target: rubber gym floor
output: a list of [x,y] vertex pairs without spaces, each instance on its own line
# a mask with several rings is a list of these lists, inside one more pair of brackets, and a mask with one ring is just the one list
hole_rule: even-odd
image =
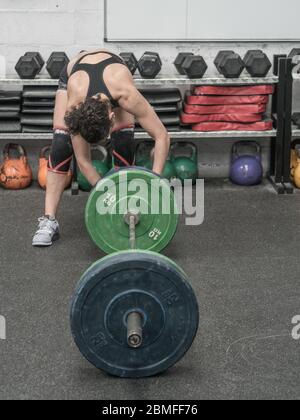
[[82,358],[72,340],[69,325],[69,303],[76,283],[87,267],[102,256],[90,240],[84,227],[83,214],[87,195],[82,194],[78,197],[64,196],[59,215],[62,232],[62,239],[50,249],[33,249],[30,243],[36,227],[36,220],[43,212],[43,193],[36,187],[24,191],[12,192],[0,190],[1,258],[0,277],[0,314],[5,316],[7,324],[7,340],[0,340],[1,373],[0,380],[0,399],[122,399],[127,400],[150,399],[300,399],[300,342],[292,338],[292,318],[300,313],[299,254],[300,232],[299,228],[300,196],[277,196],[269,186],[246,189],[231,186],[221,182],[206,186],[205,196],[205,223],[197,227],[186,227],[182,220],[177,235],[164,254],[176,261],[189,275],[200,305],[200,329],[193,346],[184,359],[169,371],[157,377],[138,380],[125,380],[113,378],[97,370]]

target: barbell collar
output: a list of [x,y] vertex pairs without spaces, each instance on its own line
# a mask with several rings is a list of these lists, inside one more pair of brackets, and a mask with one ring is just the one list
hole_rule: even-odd
[[137,312],[132,312],[128,315],[127,320],[127,340],[129,347],[134,348],[139,348],[142,344],[143,339],[142,326],[143,322],[143,318],[141,314]]
[[138,223],[139,223],[140,219],[139,214],[137,213],[130,212],[125,215],[124,220],[129,226],[129,241],[130,249],[135,250],[136,248],[136,230],[135,228]]

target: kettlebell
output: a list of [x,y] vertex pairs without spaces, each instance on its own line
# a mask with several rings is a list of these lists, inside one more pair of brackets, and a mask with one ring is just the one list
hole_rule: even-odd
[[177,177],[176,171],[174,166],[173,161],[171,156],[169,156],[165,164],[164,170],[162,174],[162,177],[170,181],[176,179]]
[[297,159],[298,155],[298,151],[300,148],[300,139],[299,139],[292,141],[291,150],[291,162],[290,166],[291,172],[291,180],[294,181],[295,168],[298,166]]
[[[252,186],[260,184],[262,181],[263,176],[263,172],[261,152],[261,148],[259,144],[253,141],[249,141],[247,142],[238,142],[233,145],[232,150],[230,176],[231,181],[235,184],[243,186]],[[243,148],[248,147],[255,147],[255,153],[251,154],[249,152],[245,153],[238,152],[243,145]]]
[[136,166],[152,170],[152,162],[150,154],[151,156],[151,151],[153,147],[153,142],[151,141],[145,141],[139,143],[136,148],[136,153],[135,164]]
[[[92,155],[95,155],[97,152],[101,154],[100,158],[94,159],[92,160],[92,164],[93,166],[101,177],[104,177],[109,171],[110,170],[108,162],[108,153],[106,149],[102,146],[97,146],[93,147],[91,151]],[[92,187],[81,171],[78,171],[78,175],[77,179],[79,186],[80,189],[84,191],[89,192],[91,191]]]
[[[171,181],[177,178],[177,177],[174,165],[173,164],[173,159],[171,155],[170,153],[165,163],[164,169],[161,175],[163,178],[168,180]],[[151,152],[151,158],[152,162],[151,164],[151,168],[152,170],[154,157],[155,148],[153,148]]]
[[[50,144],[49,146],[44,147],[40,152],[39,161],[38,178],[38,182],[41,188],[45,190],[47,185],[48,164],[49,155],[51,148]],[[72,172],[73,171],[69,170],[66,180],[66,184],[65,189],[69,188],[71,184],[72,180]]]
[[[136,166],[143,167],[152,171],[153,165],[154,152],[153,141],[145,141],[140,143],[139,143],[136,149]],[[162,174],[162,177],[169,180],[176,178],[176,173],[170,155],[165,164],[164,170]]]
[[[186,180],[191,179],[195,185],[198,175],[198,157],[197,148],[194,143],[178,142],[171,145],[171,157],[177,178],[181,180],[182,184]],[[185,150],[189,152],[189,155],[187,156],[178,155],[178,150]]]
[[[27,188],[32,182],[32,171],[28,162],[27,156],[24,148],[20,145],[12,143],[8,143],[4,148],[3,152],[4,160],[0,168],[0,184],[3,188],[13,190],[18,190]],[[12,158],[11,152],[15,150],[17,156]]]
[[296,162],[294,168],[294,173],[293,180],[295,185],[299,190],[300,188],[300,146],[298,146],[297,148],[296,146],[295,152]]

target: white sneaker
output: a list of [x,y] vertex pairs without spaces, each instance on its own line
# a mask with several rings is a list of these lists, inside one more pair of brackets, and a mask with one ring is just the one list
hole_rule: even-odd
[[33,238],[32,245],[36,247],[47,247],[52,245],[54,241],[58,240],[59,238],[59,225],[56,219],[46,216],[44,216],[38,219],[39,225],[39,227]]

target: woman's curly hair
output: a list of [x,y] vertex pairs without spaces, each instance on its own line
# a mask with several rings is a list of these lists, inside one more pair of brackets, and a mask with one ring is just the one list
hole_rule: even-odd
[[112,123],[109,116],[110,114],[110,103],[108,100],[104,101],[94,98],[88,98],[70,111],[65,115],[65,121],[71,135],[81,135],[84,139],[86,141],[91,144],[95,144],[101,142],[106,142],[109,136]]

